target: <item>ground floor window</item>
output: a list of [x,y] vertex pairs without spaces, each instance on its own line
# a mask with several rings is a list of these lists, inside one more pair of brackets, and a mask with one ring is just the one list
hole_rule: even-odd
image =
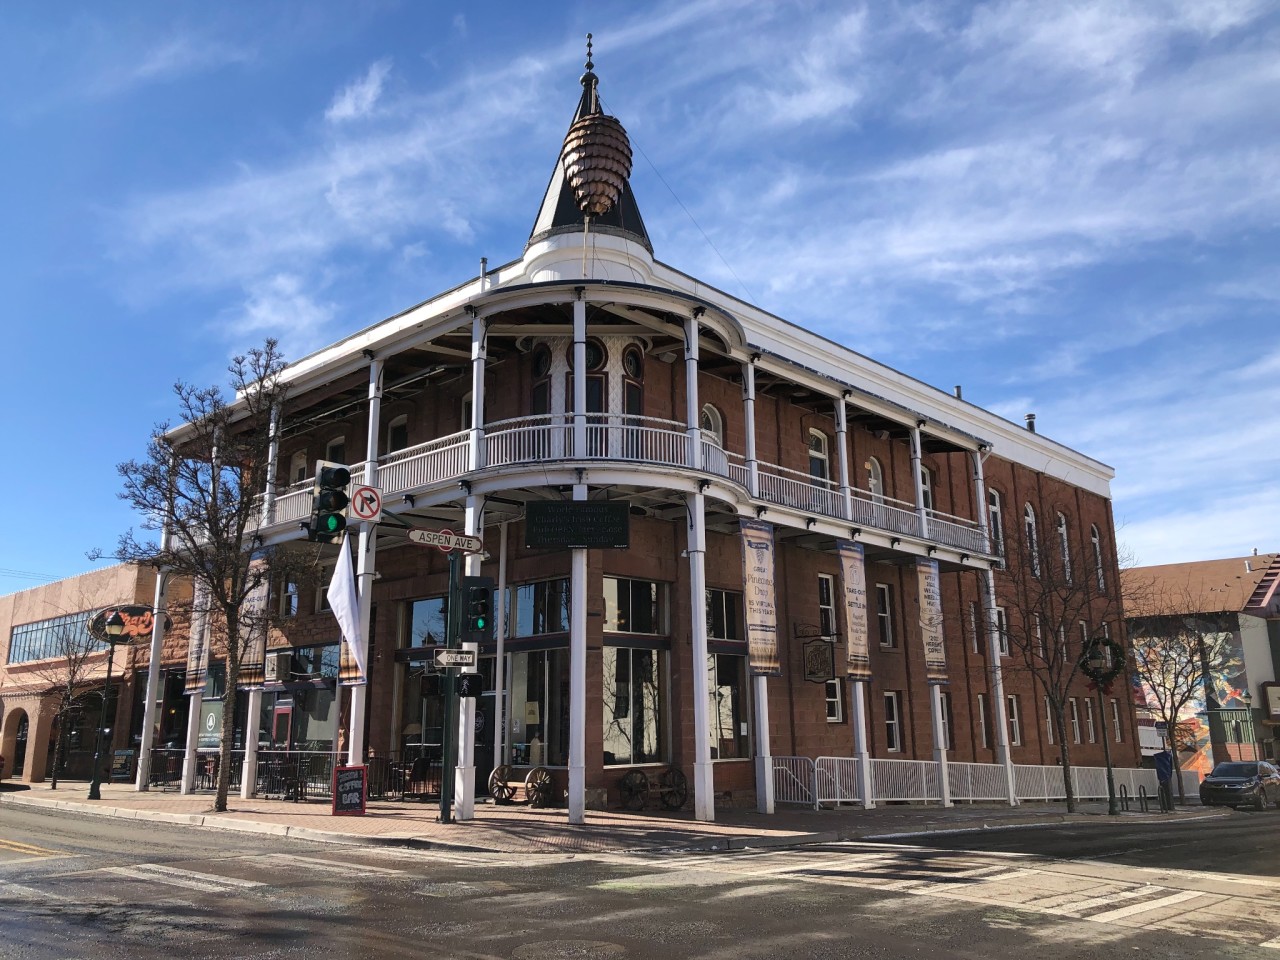
[[567,765],[568,753],[570,696],[569,651],[564,648],[516,653],[511,656],[511,704],[507,742],[510,746],[510,762],[521,765]]
[[606,646],[603,650],[603,747],[605,764],[634,764],[659,762],[665,759],[666,741],[665,654],[656,650]]
[[728,654],[713,654],[708,657],[709,685],[709,721],[712,759],[734,759],[750,757],[749,712],[747,673],[747,657]]
[[901,752],[903,748],[901,721],[901,709],[900,692],[884,692],[886,748],[887,752]]

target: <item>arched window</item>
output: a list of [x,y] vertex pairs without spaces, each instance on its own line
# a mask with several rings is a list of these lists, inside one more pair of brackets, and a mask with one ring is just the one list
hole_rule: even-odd
[[875,503],[883,503],[885,494],[883,471],[880,463],[876,457],[870,457],[866,462],[866,468],[868,472],[868,489]]
[[347,464],[346,453],[345,437],[341,436],[329,441],[326,446],[325,460],[340,464]]
[[1100,592],[1105,592],[1106,586],[1102,554],[1101,537],[1098,529],[1096,525],[1091,525],[1091,539],[1095,564],[1095,568],[1097,587]]
[[1072,583],[1072,572],[1067,517],[1059,511],[1056,518],[1057,522],[1057,531],[1064,582],[1068,584]]
[[724,430],[723,419],[717,408],[711,404],[705,404],[701,410],[700,426],[705,438],[712,439],[720,447],[724,447]]
[[643,416],[643,357],[639,348],[629,346],[623,353],[622,361],[623,367],[623,412],[629,416]]
[[291,456],[287,483],[291,484],[298,483],[306,479],[308,475],[308,470],[307,451],[304,449],[296,452]]
[[989,488],[987,492],[988,506],[989,532],[991,540],[991,549],[1003,561],[1005,553],[1005,545],[1001,498],[1000,492]]
[[391,453],[404,449],[408,446],[408,417],[406,413],[395,418],[387,423],[385,453]]
[[920,473],[920,480],[923,504],[926,510],[933,510],[934,506],[932,475],[929,467],[921,466]]
[[1040,564],[1036,515],[1032,506],[1028,502],[1024,508],[1024,541],[1033,575],[1040,577]]
[[531,372],[533,381],[531,401],[531,415],[547,415],[550,411],[550,374],[552,363],[552,356],[548,347],[544,345],[539,345],[534,350],[531,363]]
[[825,481],[830,480],[828,449],[828,437],[818,429],[809,429],[808,437],[809,473],[811,477]]

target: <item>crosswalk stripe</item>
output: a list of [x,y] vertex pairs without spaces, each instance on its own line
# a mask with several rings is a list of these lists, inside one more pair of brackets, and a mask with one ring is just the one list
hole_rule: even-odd
[[183,877],[217,884],[221,884],[246,888],[251,888],[265,886],[262,882],[180,869],[158,864],[139,864],[136,868],[150,872],[154,872],[176,877]]
[[64,902],[73,899],[62,895],[40,890],[20,884],[7,882],[0,882],[0,891],[12,891],[29,899],[43,899]]
[[1184,890],[1156,900],[1143,902],[1103,913],[1089,916],[1083,919],[1095,922],[1110,922],[1191,900],[1205,895],[1203,891]]
[[215,883],[184,876],[170,875],[150,871],[137,867],[109,867],[103,871],[143,881],[158,882],[205,892],[223,893],[231,891],[232,886],[220,883]]
[[1096,896],[1081,900],[1069,899],[1064,903],[1053,906],[1043,906],[1032,903],[1027,905],[1047,914],[1066,916],[1077,915],[1091,909],[1109,905],[1117,902],[1151,894],[1167,888],[1148,886],[1139,886],[1129,889],[1118,890],[1108,894]]
[[253,861],[260,864],[265,861],[288,865],[292,870],[299,867],[310,868],[324,872],[340,873],[347,875],[373,875],[404,876],[406,871],[397,869],[373,866],[353,861],[340,861],[311,857],[299,857],[287,855],[262,856],[256,855],[247,855],[238,859]]

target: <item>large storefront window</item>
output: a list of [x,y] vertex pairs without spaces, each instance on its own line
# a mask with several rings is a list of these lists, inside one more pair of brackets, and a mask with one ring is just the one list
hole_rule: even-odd
[[570,584],[566,577],[515,586],[508,591],[508,613],[509,635],[513,637],[526,637],[565,632],[569,631]]
[[603,650],[603,708],[604,726],[603,747],[605,764],[633,764],[658,762],[664,759],[666,737],[665,654],[655,650],[607,646]]
[[513,653],[511,659],[511,707],[507,742],[511,745],[509,762],[520,765],[567,765],[569,728],[569,650],[557,649]]
[[750,757],[749,714],[747,694],[746,657],[727,654],[710,654],[708,658],[709,688],[709,716],[712,759],[737,759]]
[[411,602],[409,613],[409,636],[404,646],[412,648],[443,646],[446,641],[446,618],[447,606],[445,597],[436,597]]
[[[340,720],[335,695],[340,655],[337,643],[293,649],[289,659],[288,679],[283,683],[283,689],[266,689],[262,698],[258,744],[264,749],[287,750],[330,751],[335,749]],[[237,746],[240,739],[241,721],[237,718]]]
[[666,630],[665,605],[665,585],[651,581],[604,577],[605,616],[604,631],[637,634],[664,634]]

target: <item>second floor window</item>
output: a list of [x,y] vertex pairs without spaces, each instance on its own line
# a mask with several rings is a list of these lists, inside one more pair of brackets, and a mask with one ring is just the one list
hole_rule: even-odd
[[868,474],[868,490],[874,503],[882,503],[885,495],[883,471],[881,464],[875,457],[871,457],[865,463]]
[[1032,506],[1028,503],[1024,507],[1024,539],[1032,574],[1037,577],[1041,576],[1036,515]]
[[1062,574],[1064,582],[1068,584],[1072,583],[1072,572],[1069,539],[1068,523],[1064,514],[1057,513],[1057,533],[1059,541],[1060,558],[1062,566]]
[[306,451],[302,450],[294,453],[290,460],[289,472],[287,483],[292,484],[299,483],[307,478],[309,474],[309,468]]
[[933,484],[931,471],[926,467],[922,466],[920,470],[920,479],[922,499],[923,504],[926,510],[934,510]]
[[1010,656],[1010,639],[1005,607],[996,606],[995,610],[996,614],[996,623],[998,634],[998,648],[1000,656]]
[[1015,695],[1007,695],[1006,700],[1008,718],[1010,745],[1015,746],[1021,745],[1021,725],[1019,707],[1019,698]]
[[808,435],[809,473],[811,477],[824,481],[830,481],[828,450],[828,437],[818,429],[810,429]]
[[991,549],[997,557],[1004,558],[1005,545],[1001,498],[999,492],[994,490],[988,490],[988,506],[989,532],[991,540]]
[[710,404],[705,404],[701,412],[700,425],[705,439],[713,440],[717,445],[724,447],[724,431],[723,420],[720,413],[716,407]]
[[387,424],[385,453],[392,453],[404,449],[408,446],[408,415],[402,415],[395,418]]
[[343,436],[330,440],[326,446],[326,450],[325,459],[330,462],[347,465],[345,439]]
[[1102,554],[1101,539],[1098,527],[1094,525],[1090,527],[1092,548],[1094,557],[1097,589],[1101,594],[1106,588]]

